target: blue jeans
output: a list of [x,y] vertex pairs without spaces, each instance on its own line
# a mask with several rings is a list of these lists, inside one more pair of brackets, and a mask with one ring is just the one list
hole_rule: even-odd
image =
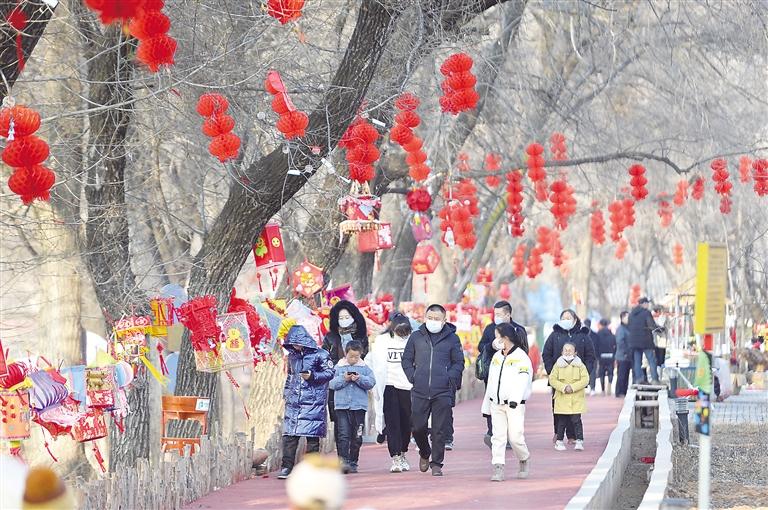
[[642,381],[645,373],[642,368],[642,357],[644,353],[648,363],[648,365],[651,371],[651,376],[653,381],[658,381],[658,371],[655,348],[649,349],[635,349],[633,352],[633,358],[634,362],[633,367],[633,382],[636,384]]

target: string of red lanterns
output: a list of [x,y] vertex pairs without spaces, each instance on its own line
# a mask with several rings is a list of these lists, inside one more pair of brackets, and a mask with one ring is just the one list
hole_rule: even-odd
[[741,183],[746,183],[751,180],[750,169],[752,164],[752,160],[747,156],[741,156],[739,160],[739,179]]
[[688,196],[688,187],[689,185],[687,179],[681,179],[677,184],[676,191],[674,195],[673,200],[674,204],[678,207],[683,206]]
[[525,230],[523,226],[524,218],[522,214],[523,193],[522,174],[519,170],[507,173],[506,178],[508,183],[506,188],[507,194],[507,205],[508,219],[510,226],[512,237],[523,237]]
[[565,137],[562,133],[556,132],[551,135],[550,140],[550,151],[552,154],[552,159],[555,161],[563,161],[567,160],[567,149],[565,141]]
[[154,73],[158,71],[160,67],[165,65],[169,66],[174,64],[174,58],[177,47],[177,41],[167,34],[171,26],[170,19],[161,12],[164,6],[164,0],[143,0],[142,4],[131,19],[128,27],[130,32],[139,42],[136,52],[137,60],[147,66],[150,71]]
[[645,186],[648,181],[644,175],[646,171],[645,167],[639,164],[631,165],[628,171],[631,176],[630,183],[632,189],[631,193],[636,201],[641,201],[648,195],[648,191]]
[[[597,209],[592,212],[590,219],[590,233],[593,243],[597,245],[602,245],[605,241],[605,222],[602,210]],[[597,207],[597,204],[593,202],[593,207]]]
[[424,141],[412,131],[420,125],[421,120],[416,110],[420,103],[419,99],[410,92],[405,92],[396,99],[394,105],[399,112],[395,117],[395,122],[389,134],[391,141],[400,145],[407,154],[406,161],[409,168],[409,175],[414,181],[419,182],[426,180],[432,170],[426,163],[428,156],[422,149]]
[[[501,166],[501,155],[493,153],[488,153],[485,158],[485,168],[487,172],[496,172],[500,170]],[[490,175],[485,178],[486,185],[491,188],[497,188],[501,182],[501,178],[497,175]]]
[[683,246],[678,242],[674,244],[672,256],[673,262],[677,267],[682,266],[684,261]]
[[760,159],[753,162],[752,164],[754,175],[753,174],[754,184],[754,189],[758,196],[762,197],[763,196],[768,195],[768,159]]
[[517,246],[515,251],[513,255],[512,264],[512,270],[513,274],[517,277],[521,277],[525,273],[526,267],[526,261],[525,257],[527,249],[527,244],[522,242],[517,245]]
[[699,176],[693,181],[691,194],[691,198],[699,202],[703,197],[705,192],[705,181],[703,177]]
[[265,83],[265,90],[273,96],[271,104],[272,110],[279,115],[276,127],[284,136],[288,140],[305,136],[309,121],[308,115],[295,107],[287,93],[287,89],[284,84],[280,75],[277,71],[268,71]]
[[528,177],[534,185],[536,199],[540,202],[546,201],[548,197],[546,179],[547,175],[544,167],[545,161],[543,156],[544,148],[541,144],[533,143],[526,148],[527,157],[526,164],[528,168]]
[[668,200],[669,195],[665,192],[663,192],[658,194],[658,215],[660,218],[660,223],[662,228],[666,228],[670,226],[673,218],[673,211],[672,206]]
[[237,157],[241,143],[240,138],[232,132],[235,125],[234,119],[226,113],[230,104],[224,95],[216,93],[204,93],[198,100],[196,110],[205,119],[202,128],[204,134],[212,138],[209,147],[209,153],[218,158],[223,163]]
[[446,77],[441,84],[443,95],[439,100],[442,111],[453,115],[476,108],[480,96],[475,89],[477,79],[471,71],[473,64],[473,59],[465,53],[455,53],[447,58],[441,66],[439,71]]
[[715,191],[721,196],[720,205],[720,211],[724,214],[730,213],[732,203],[730,197],[732,186],[732,184],[729,180],[729,173],[727,169],[727,162],[723,159],[714,159],[711,164],[711,168],[713,171],[713,177]]

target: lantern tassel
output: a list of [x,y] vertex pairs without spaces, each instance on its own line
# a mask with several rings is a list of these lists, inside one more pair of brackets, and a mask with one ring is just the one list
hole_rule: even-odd
[[250,415],[247,409],[241,390],[240,385],[237,383],[229,370],[225,371],[227,377],[235,389],[242,403],[245,414],[247,420],[250,420]]
[[156,347],[158,351],[161,370],[163,376],[168,376],[169,372],[163,353],[164,348],[161,342],[157,342]]
[[97,442],[93,442],[93,452],[99,466],[102,472],[102,473],[106,473],[106,469],[104,464],[104,460],[98,447],[96,443]]

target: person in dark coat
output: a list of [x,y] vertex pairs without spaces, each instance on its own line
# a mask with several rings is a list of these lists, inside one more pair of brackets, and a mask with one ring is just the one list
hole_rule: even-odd
[[[553,330],[545,342],[542,352],[542,357],[547,374],[550,374],[566,343],[572,343],[576,349],[576,354],[582,361],[588,369],[595,365],[596,357],[594,346],[589,337],[589,329],[583,326],[575,311],[567,309],[561,313],[559,322],[553,326]],[[566,429],[567,437],[574,440],[576,435],[571,424]],[[557,421],[553,413],[553,426],[555,434],[557,433]],[[553,392],[553,410],[554,408],[554,390]]]
[[597,333],[591,329],[591,319],[587,318],[583,321],[584,327],[588,328],[588,336],[593,346],[595,352],[596,358],[592,365],[594,366],[586,365],[590,375],[589,387],[590,391],[590,395],[594,395],[596,390],[596,383],[599,365],[598,338]]
[[[410,336],[402,356],[402,368],[412,385],[412,419],[413,435],[419,449],[420,460],[419,467],[421,472],[425,472],[431,467],[433,476],[442,476],[447,426],[452,414],[452,406],[456,390],[460,385],[464,364],[462,347],[454,325],[446,323],[446,310],[442,305],[434,304],[428,307],[426,311],[425,323]],[[430,415],[432,419],[431,446],[428,437],[427,428]]]
[[[334,366],[345,357],[345,345],[352,340],[358,340],[363,346],[362,358],[364,359],[369,350],[369,344],[366,321],[359,309],[351,301],[339,300],[331,309],[329,315],[329,330],[324,339],[322,347],[329,353]],[[331,421],[336,422],[336,415],[334,407],[334,392],[330,390],[328,398],[328,408]],[[333,436],[337,435],[336,428]]]
[[615,391],[616,397],[625,397],[628,389],[629,375],[632,364],[632,357],[631,350],[628,345],[628,341],[629,331],[627,327],[629,314],[629,311],[622,311],[620,315],[620,323],[615,334],[616,342],[616,347],[615,358],[617,365],[617,379]]
[[281,470],[277,478],[286,479],[295,465],[296,454],[300,436],[307,438],[307,452],[319,452],[319,438],[325,437],[327,429],[326,416],[326,405],[328,385],[334,374],[334,365],[326,351],[319,348],[316,342],[303,326],[296,325],[290,328],[282,346],[288,351],[287,366],[288,372],[284,388],[285,411],[284,415],[282,445],[283,451]]
[[[494,322],[486,326],[478,345],[478,363],[486,365],[481,370],[480,378],[487,388],[488,372],[489,374],[488,366],[497,349],[493,345],[496,333],[496,327],[501,324],[506,323],[512,324],[515,329],[517,340],[517,345],[520,345],[523,350],[528,354],[528,342],[527,333],[524,327],[511,319],[512,308],[509,302],[505,301],[499,301],[494,306],[493,310]],[[483,442],[491,449],[492,425],[491,416],[486,414],[487,431]]]
[[629,315],[628,326],[629,335],[628,340],[628,344],[632,351],[633,361],[633,381],[636,385],[644,381],[644,372],[642,368],[642,358],[644,353],[651,372],[651,376],[654,384],[659,384],[654,337],[654,332],[658,327],[654,320],[650,310],[650,301],[647,297],[643,297],[638,301],[638,305],[631,310]]
[[598,357],[598,363],[597,378],[599,378],[603,395],[607,395],[610,391],[610,387],[613,382],[614,366],[614,360],[616,349],[616,338],[609,328],[610,321],[604,318],[599,321],[599,329],[597,333],[597,346],[596,353]]

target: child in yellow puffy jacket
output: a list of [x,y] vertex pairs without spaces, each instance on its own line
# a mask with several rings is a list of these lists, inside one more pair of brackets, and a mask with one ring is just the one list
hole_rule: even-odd
[[566,343],[563,348],[561,357],[557,360],[549,376],[549,383],[555,391],[554,400],[554,410],[557,427],[555,449],[559,451],[567,450],[563,441],[567,423],[570,421],[573,425],[576,437],[575,450],[584,450],[583,439],[583,427],[581,415],[586,412],[586,394],[585,390],[589,382],[589,373],[584,363],[576,354],[575,344]]

